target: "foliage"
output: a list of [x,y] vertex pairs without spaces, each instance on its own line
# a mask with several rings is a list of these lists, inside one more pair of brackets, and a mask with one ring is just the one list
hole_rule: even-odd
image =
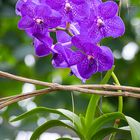
[[[115,132],[119,133],[118,132],[124,133],[125,132],[130,133],[131,131],[132,140],[138,140],[140,137],[139,131],[140,129],[140,123],[133,119],[133,118],[126,116],[121,112],[119,112],[107,113],[97,117],[95,117],[96,109],[97,108],[100,97],[99,95],[92,95],[90,102],[87,109],[87,113],[86,113],[85,117],[80,115],[79,116],[74,113],[67,110],[61,109],[51,109],[42,107],[34,109],[19,116],[10,121],[12,121],[12,122],[21,120],[34,114],[42,112],[48,112],[55,113],[61,115],[66,119],[65,121],[59,120],[52,120],[48,121],[36,129],[32,135],[30,139],[33,140],[35,140],[39,138],[42,133],[49,129],[53,127],[59,126],[68,128],[75,132],[78,137],[82,140],[94,140],[96,139],[101,140],[103,139],[110,134]],[[107,83],[111,76],[112,74],[114,77],[114,73],[113,72],[114,68],[111,69],[113,70],[108,71],[104,78],[101,82],[103,84]],[[127,122],[129,126],[130,130],[126,129],[126,127],[122,128],[117,128],[120,121],[121,120],[123,120]],[[107,124],[112,123],[110,122],[115,121],[116,124],[114,126],[108,126],[110,127],[105,128]],[[115,137],[115,135],[111,135],[109,139],[109,140],[113,140]],[[119,104],[122,104],[122,100],[119,100]],[[92,111],[91,108],[92,106],[95,106]],[[115,80],[118,82],[120,82],[116,80],[118,79]]]
[[[39,79],[43,81],[51,81],[51,79],[56,80],[64,84],[77,84],[81,81],[68,75],[70,70],[66,69],[65,71],[58,69],[59,70],[54,70],[49,62],[51,58],[41,58],[39,59],[34,56],[34,49],[33,51],[31,40],[26,36],[24,32],[17,30],[17,23],[18,19],[15,15],[14,8],[16,1],[2,0],[0,3],[0,25],[1,29],[0,34],[0,70],[2,70],[32,78]],[[121,53],[124,46],[130,42],[134,42],[139,45],[140,45],[139,27],[139,23],[133,22],[140,19],[140,15],[139,8],[140,4],[139,0],[131,0],[127,9],[126,4],[122,5],[121,14],[125,22],[127,30],[124,36],[115,40],[110,39],[101,41],[103,42],[101,43],[107,46],[111,46],[111,49],[116,52],[116,51]],[[38,119],[42,116],[40,113],[29,119],[22,121],[20,126],[16,128],[12,126],[8,123],[10,116],[17,115],[27,111],[27,106],[23,106],[19,103],[20,104],[14,104],[10,106],[4,110],[0,111],[0,119],[3,118],[3,122],[0,126],[0,139],[3,140],[7,138],[15,140],[18,130],[28,130],[33,131],[37,127],[36,123]],[[117,67],[116,66],[115,71],[122,85],[127,85],[140,86],[140,75],[139,71],[140,67],[139,63],[140,55],[138,52],[133,60],[127,61],[123,58],[114,60]],[[119,115],[124,117],[121,118],[124,120],[121,124],[126,125],[125,120],[131,128],[132,137],[137,140],[138,133],[139,127],[138,129],[139,123],[133,119],[128,116],[131,116],[140,122],[139,101],[135,99],[128,98],[124,100],[124,114]],[[38,106],[46,106],[52,108],[66,108],[71,110],[71,95],[64,92],[60,92],[56,94],[52,94],[30,100],[31,104],[33,102]],[[0,97],[8,96],[20,93],[22,92],[23,84],[15,81],[11,81],[6,79],[0,79]],[[82,114],[84,114],[89,97],[84,95],[78,95],[74,93],[75,107],[75,112]],[[93,139],[99,138],[99,134],[101,134],[101,139],[107,135],[113,132],[122,133],[122,132],[131,133],[127,130],[122,128],[113,128],[112,125],[108,128],[100,127],[97,133],[93,135]],[[107,113],[112,112],[117,110],[117,102],[116,98],[104,98],[103,107],[102,112]],[[35,59],[35,64],[29,67],[25,62],[25,56],[29,55],[29,53],[33,55]],[[93,76],[87,83],[99,83],[104,75],[104,73]],[[84,115],[78,115],[78,118],[80,118],[81,124],[85,129],[85,121]],[[100,112],[96,111],[95,117],[95,121]],[[48,118],[48,113],[42,115]],[[97,105],[97,111],[100,107]],[[81,127],[79,131],[82,131]],[[36,88],[39,89],[38,85]],[[109,81],[112,83],[112,80]],[[48,112],[48,110],[44,111]],[[123,116],[126,114],[127,116]],[[73,121],[72,124],[73,127]]]
[[[50,128],[58,126],[62,127],[62,126],[70,129],[74,131],[81,140],[97,140],[95,139],[101,140],[113,132],[126,133],[130,133],[131,131],[132,139],[133,140],[139,140],[140,136],[139,132],[140,130],[140,123],[130,117],[124,115],[124,114],[117,112],[111,113],[107,113],[99,117],[94,119],[92,122],[91,127],[85,125],[85,118],[83,118],[82,122],[77,121],[78,117],[77,115],[69,111],[65,110],[61,112],[57,111],[59,110],[55,110],[44,108],[36,108],[36,109],[30,111],[24,114],[23,114],[16,118],[11,121],[15,121],[23,119],[24,119],[30,115],[31,116],[33,112],[36,113],[42,112],[42,109],[43,109],[47,112],[50,111],[60,114],[64,115],[66,119],[68,119],[67,121],[57,120],[52,120],[48,121],[39,127],[35,130],[31,137],[31,140],[35,140],[38,139],[41,134]],[[116,128],[109,126],[111,127],[104,128],[107,124],[113,121],[115,121],[115,119],[121,119],[126,121],[130,127],[130,130],[128,130],[124,128]],[[70,112],[72,115],[73,120],[72,121],[70,117],[69,114]],[[68,112],[68,115],[66,115],[66,112]],[[67,123],[70,121],[71,121],[71,123]],[[79,115],[79,119],[80,121],[80,117]],[[84,124],[83,126],[83,122],[84,120]],[[76,120],[75,118],[76,115]]]

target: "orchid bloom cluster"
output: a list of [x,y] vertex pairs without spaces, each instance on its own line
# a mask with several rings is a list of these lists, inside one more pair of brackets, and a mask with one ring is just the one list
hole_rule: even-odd
[[[111,69],[114,62],[114,58],[112,52],[108,47],[99,45],[101,40],[105,38],[110,37],[116,38],[123,35],[125,30],[124,24],[122,20],[118,15],[118,6],[115,2],[111,1],[102,2],[101,0],[18,0],[16,7],[16,14],[22,17],[21,18],[18,24],[19,29],[25,30],[28,35],[33,38],[33,42],[35,50],[36,56],[43,57],[52,54],[52,63],[55,68],[70,68],[72,73],[84,82],[88,79],[94,74],[98,72],[102,72]],[[51,38],[50,33],[55,31],[56,35],[57,43]]]

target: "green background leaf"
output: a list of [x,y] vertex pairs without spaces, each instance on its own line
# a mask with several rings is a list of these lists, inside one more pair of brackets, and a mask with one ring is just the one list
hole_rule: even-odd
[[52,120],[50,121],[49,121],[45,123],[36,129],[32,135],[30,139],[31,140],[37,140],[42,133],[53,127],[60,126],[68,128],[72,130],[80,137],[82,136],[76,131],[76,129],[71,126],[70,126],[67,124],[61,121],[57,120]]
[[131,130],[132,140],[140,140],[140,123],[132,118],[127,116],[125,116],[126,119],[129,125]]
[[130,132],[130,131],[116,128],[110,127],[106,128],[104,128],[97,132],[91,139],[92,140],[103,140],[103,138],[104,138],[110,134],[114,132],[122,134],[126,133],[127,134],[131,133]]

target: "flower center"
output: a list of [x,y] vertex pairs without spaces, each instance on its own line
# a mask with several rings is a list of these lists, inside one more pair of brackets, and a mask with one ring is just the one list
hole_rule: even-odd
[[38,18],[34,20],[36,21],[35,22],[38,24],[42,24],[44,21],[42,19]]
[[87,56],[88,60],[91,60],[95,58],[91,55],[89,55]]
[[102,19],[101,18],[97,18],[97,26],[100,27],[104,26],[104,23]]
[[72,8],[69,2],[66,2],[65,4],[65,8],[66,12],[69,12]]
[[92,55],[88,55],[87,57],[89,61],[89,66],[92,67],[92,65],[93,65],[95,61],[93,56]]

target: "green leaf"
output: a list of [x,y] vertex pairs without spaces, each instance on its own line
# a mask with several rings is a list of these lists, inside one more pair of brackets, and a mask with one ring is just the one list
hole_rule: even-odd
[[106,84],[109,80],[115,68],[115,65],[113,65],[112,69],[107,72],[103,79],[100,83],[101,84]]
[[55,109],[60,112],[61,112],[61,116],[62,114],[70,120],[72,121],[70,122],[73,122],[78,125],[82,124],[80,123],[80,119],[79,116],[72,112],[68,110],[64,109]]
[[58,114],[66,118],[76,125],[79,129],[81,126],[80,118],[74,113],[68,110],[62,109],[54,109],[42,107],[38,107],[36,108],[31,110],[25,113],[20,115],[12,120],[9,120],[12,122],[24,119],[31,116],[32,115],[36,114],[37,113],[44,113],[46,112]]
[[131,130],[132,140],[140,140],[140,123],[132,118],[127,116],[125,116],[126,119],[129,125]]
[[128,126],[125,126],[118,128],[121,129],[130,131],[130,127]]
[[109,134],[114,132],[119,133],[127,133],[127,134],[131,132],[128,130],[118,128],[120,129],[112,127],[110,127],[108,128],[104,128],[97,132],[91,139],[92,140],[103,140],[103,138],[109,135]]
[[[120,128],[119,129],[118,131],[116,127],[116,129],[112,129],[112,133],[113,131],[115,132],[128,131],[126,132],[131,131],[132,139],[133,140],[140,140],[140,123],[133,119],[133,118],[126,116],[123,114],[119,112],[115,112],[113,113],[109,113],[105,114],[94,120],[86,136],[87,139],[95,138],[97,138],[95,137],[100,138],[96,136],[99,134],[104,136],[105,134],[106,133],[111,133],[111,129],[107,129],[106,128],[107,132],[103,129],[103,130],[102,129],[102,127],[106,126],[107,124],[117,119],[122,119],[128,122],[129,126]],[[102,131],[103,131],[104,132],[100,132]]]
[[73,140],[69,138],[57,138],[59,139],[55,139],[58,140]]
[[[85,119],[85,121],[88,128],[90,126],[92,121],[94,120],[97,106],[100,98],[102,96],[96,95],[92,95],[89,103],[87,109]],[[114,71],[115,66],[113,66],[112,69],[107,72],[103,79],[100,83],[101,84],[106,84],[109,80],[111,76],[113,71]]]
[[81,123],[83,131],[84,133],[85,131],[85,127],[86,127],[85,123],[85,119],[83,115],[81,113],[79,116]]
[[89,139],[95,135],[100,129],[112,121],[116,120],[117,119],[125,119],[123,114],[118,112],[113,112],[115,113],[109,113],[105,114],[94,120],[90,128],[89,129],[88,133],[87,134],[87,138]]
[[73,127],[59,120],[53,120],[49,121],[45,123],[36,129],[32,135],[30,139],[31,140],[37,140],[43,132],[44,132],[53,127],[59,126],[68,128],[72,130],[81,138],[82,138],[82,137],[77,130]]

